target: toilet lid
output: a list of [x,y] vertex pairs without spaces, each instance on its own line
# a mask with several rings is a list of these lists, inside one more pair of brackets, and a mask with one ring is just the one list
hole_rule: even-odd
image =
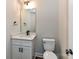
[[55,53],[48,51],[46,51],[43,56],[44,59],[57,59],[57,55],[56,57]]

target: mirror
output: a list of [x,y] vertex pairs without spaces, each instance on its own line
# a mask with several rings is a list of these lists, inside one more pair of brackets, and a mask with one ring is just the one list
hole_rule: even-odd
[[36,26],[36,9],[35,8],[31,9],[24,9],[24,7],[21,11],[21,18],[20,22],[21,24],[21,28],[20,28],[22,33],[24,33],[28,30],[32,32],[35,32]]

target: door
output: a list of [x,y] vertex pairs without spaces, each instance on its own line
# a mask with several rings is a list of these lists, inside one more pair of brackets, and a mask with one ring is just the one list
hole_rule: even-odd
[[22,59],[21,56],[20,50],[20,46],[18,46],[12,45],[12,59]]
[[29,46],[25,47],[23,47],[22,59],[32,59],[32,48]]
[[[72,54],[73,52],[73,1],[72,0],[68,0],[68,49],[71,49]],[[68,57],[68,59],[73,59],[73,55],[70,53]]]

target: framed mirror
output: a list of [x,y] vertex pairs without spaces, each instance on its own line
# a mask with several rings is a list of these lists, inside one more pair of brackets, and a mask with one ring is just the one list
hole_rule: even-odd
[[31,32],[35,32],[36,30],[36,9],[34,8],[30,9],[22,9],[21,12],[21,22],[20,20],[21,25],[20,29],[22,33],[24,33],[29,30]]

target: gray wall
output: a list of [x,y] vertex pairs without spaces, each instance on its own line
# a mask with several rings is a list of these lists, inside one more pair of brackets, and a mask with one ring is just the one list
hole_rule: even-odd
[[37,36],[37,40],[36,44],[37,42],[36,46],[37,44],[36,51],[36,52],[43,53],[43,50],[42,39],[46,37],[51,38],[55,38],[57,42],[58,38],[58,0],[35,0],[36,4],[37,8],[36,6],[37,10],[37,19],[36,30]]

